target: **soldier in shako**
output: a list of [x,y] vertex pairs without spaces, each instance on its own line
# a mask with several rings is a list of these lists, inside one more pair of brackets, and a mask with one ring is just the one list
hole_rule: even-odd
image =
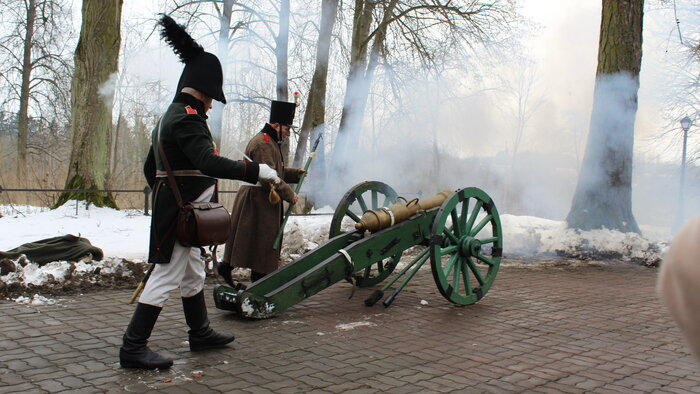
[[291,204],[296,203],[298,197],[288,184],[299,182],[303,169],[285,167],[281,146],[282,142],[290,136],[296,108],[296,103],[272,100],[269,120],[260,132],[250,140],[244,153],[255,162],[267,164],[274,169],[282,180],[277,184],[263,181],[250,185],[240,186],[231,212],[232,226],[229,239],[226,244],[224,259],[218,266],[218,271],[230,285],[234,285],[231,279],[231,267],[251,268],[251,281],[254,282],[277,269],[280,263],[280,247],[276,251],[273,247],[274,241],[282,222],[284,213],[283,203],[276,201],[271,201],[270,192],[273,187],[281,199]]
[[119,355],[121,367],[151,369],[172,367],[172,359],[161,356],[147,347],[147,343],[160,312],[171,291],[179,287],[186,321],[189,327],[189,347],[193,351],[223,347],[234,340],[234,335],[217,333],[210,327],[203,293],[205,266],[198,248],[182,246],[176,239],[175,225],[179,208],[169,183],[158,145],[162,144],[165,157],[173,172],[183,201],[215,201],[217,178],[236,179],[248,182],[277,180],[277,172],[265,164],[233,160],[217,155],[206,119],[213,100],[227,103],[222,89],[223,75],[221,64],[216,56],[203,50],[181,26],[168,16],[163,16],[159,22],[162,28],[161,35],[173,49],[185,66],[178,83],[176,96],[152,132],[152,143],[144,167],[144,174],[149,185],[153,190],[153,211],[150,234],[149,263],[155,264],[124,335]]

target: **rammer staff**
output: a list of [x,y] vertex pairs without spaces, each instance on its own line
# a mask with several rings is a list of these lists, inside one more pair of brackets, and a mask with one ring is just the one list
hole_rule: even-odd
[[[319,134],[312,148],[312,150],[308,157],[304,167],[304,171],[301,176],[299,181],[295,189],[295,194],[298,194],[304,181],[312,160],[316,153],[317,148],[322,137],[322,133]],[[273,249],[276,250],[280,249],[281,240],[286,223],[291,212],[294,204],[290,204],[285,214],[282,222],[274,241],[273,245]]]
[[152,272],[155,266],[155,263],[152,263],[144,276],[144,277],[139,283],[133,293],[129,302],[129,304],[133,304],[138,297],[142,291]]

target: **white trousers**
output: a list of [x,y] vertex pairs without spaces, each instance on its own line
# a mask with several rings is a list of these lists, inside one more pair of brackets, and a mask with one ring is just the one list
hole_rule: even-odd
[[[204,288],[205,272],[205,263],[201,257],[199,248],[183,246],[176,240],[169,264],[156,264],[139,298],[139,303],[149,304],[153,306],[162,307],[169,297],[171,291],[179,287],[182,297],[190,297],[199,293]],[[211,186],[200,195],[195,201],[209,201],[214,194],[214,186]]]

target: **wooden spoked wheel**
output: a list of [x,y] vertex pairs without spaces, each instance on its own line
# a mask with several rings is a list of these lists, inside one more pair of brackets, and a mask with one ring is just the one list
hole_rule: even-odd
[[[376,181],[366,181],[356,185],[343,196],[335,210],[331,223],[329,235],[330,238],[349,231],[355,231],[354,224],[360,221],[360,218],[365,211],[388,206],[396,202],[397,195],[393,188],[384,183]],[[360,287],[369,287],[381,282],[389,276],[399,262],[401,255],[400,253],[376,262],[360,272],[353,275],[354,282]]]
[[498,212],[491,198],[484,192],[477,188],[471,187],[457,190],[442,204],[434,220],[431,230],[430,252],[432,272],[440,293],[451,302],[460,305],[472,304],[481,299],[491,287],[498,271],[503,249],[503,235]]

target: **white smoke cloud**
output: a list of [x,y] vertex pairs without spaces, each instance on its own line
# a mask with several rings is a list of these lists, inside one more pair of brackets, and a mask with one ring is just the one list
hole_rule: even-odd
[[[344,174],[331,174],[333,181],[325,190],[338,197],[356,183],[367,180],[379,180],[387,183],[401,193],[421,193],[425,196],[446,188],[479,186],[494,198],[501,212],[563,220],[570,209],[588,136],[593,103],[600,22],[600,4],[570,1],[547,3],[549,11],[541,15],[546,28],[530,41],[532,50],[528,53],[536,60],[542,77],[538,87],[544,102],[527,124],[515,168],[511,170],[513,126],[497,108],[502,104],[492,92],[465,89],[448,100],[436,93],[435,81],[424,81],[406,89],[411,92],[410,98],[395,104],[394,108],[403,105],[402,110],[392,115],[392,109],[383,102],[373,107],[369,102],[362,127],[355,131],[358,143],[351,147],[355,150],[344,160]],[[633,211],[643,230],[649,226],[670,226],[675,213],[678,178],[670,164],[645,162],[639,153],[649,149],[647,135],[655,127],[648,114],[658,112],[659,104],[643,82],[639,89],[639,108],[635,114],[608,102],[602,105],[609,110],[608,122],[635,122],[633,182]],[[636,91],[635,81],[616,76],[610,78],[612,83],[596,92],[601,100],[612,90]],[[698,187],[686,181],[686,210],[699,213]],[[448,75],[441,82],[442,86],[452,87],[465,85],[459,76]],[[658,51],[645,45],[641,79],[645,82],[646,59]],[[498,70],[482,70],[488,86],[490,74]],[[659,190],[664,190],[663,202],[659,201]]]
[[[569,210],[588,133],[593,101],[601,2],[523,0],[524,11],[543,25],[538,34],[525,39],[526,52],[537,63],[541,78],[538,88],[544,102],[527,124],[515,168],[511,171],[510,164],[513,147],[513,125],[498,107],[504,105],[492,92],[479,89],[493,87],[495,68],[469,69],[466,75],[447,74],[439,83],[429,80],[415,83],[401,102],[373,85],[374,102],[369,99],[361,128],[353,131],[357,139],[352,152],[343,162],[344,172],[327,174],[334,182],[319,185],[313,166],[304,190],[311,193],[326,193],[333,205],[354,184],[367,180],[383,180],[402,194],[433,193],[444,188],[479,186],[493,196],[502,213],[527,214],[561,221]],[[663,84],[655,83],[663,70],[658,64],[668,46],[650,37],[668,37],[670,26],[661,10],[645,14],[644,52],[635,133],[635,164],[633,176],[633,209],[639,224],[668,226],[673,217],[678,186],[678,160],[673,156],[673,164],[640,162],[640,152],[654,151],[647,137],[661,130],[657,92]],[[155,33],[129,61],[128,70],[144,82],[155,80],[161,81],[163,102],[150,102],[158,114],[169,100],[183,66]],[[243,112],[240,104],[231,103],[224,116],[225,150],[227,142],[245,145],[248,136],[264,124],[266,111],[250,104]],[[327,100],[329,128],[321,145],[327,148],[334,142],[338,118],[330,111],[341,106],[345,82],[337,64],[332,63]],[[244,61],[257,61],[254,50],[244,46],[231,53],[231,61],[240,61],[230,68],[238,81],[244,81],[266,96],[275,87],[262,78],[256,78]],[[698,183],[688,174],[686,185],[688,215],[698,213]],[[467,79],[478,72],[484,79],[482,87]],[[153,19],[158,9],[146,15]],[[316,157],[314,166],[324,158]],[[156,23],[151,19],[149,29]]]
[[109,78],[103,84],[98,87],[98,93],[104,102],[106,106],[110,108],[113,106],[113,102],[118,83],[118,73],[116,72],[111,74],[110,74]]

